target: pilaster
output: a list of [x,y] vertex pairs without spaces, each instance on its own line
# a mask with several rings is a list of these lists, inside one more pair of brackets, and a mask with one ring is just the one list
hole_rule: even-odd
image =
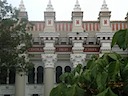
[[100,48],[101,54],[100,53],[101,57],[103,53],[106,53],[111,51],[111,46],[112,38],[114,34],[114,32],[98,32],[100,33],[96,33],[96,35],[97,39],[101,46]]
[[49,54],[53,54],[55,51],[55,47],[54,46],[57,40],[58,40],[59,34],[60,33],[54,32],[44,32],[39,34],[41,41],[44,45],[44,49],[43,47],[44,51],[44,53]]
[[73,64],[74,69],[78,64],[83,64],[85,60],[86,56],[87,55],[83,53],[84,47],[83,48],[83,43],[85,43],[88,36],[88,33],[84,32],[72,32],[68,34],[69,37],[71,42],[72,42],[73,47],[72,48],[72,54],[70,56],[70,60]]
[[54,66],[57,59],[57,54],[55,54],[55,46],[57,39],[58,41],[59,33],[55,32],[53,32],[54,30],[50,32],[47,31],[39,34],[39,36],[41,40],[42,44],[44,44],[44,49],[43,47],[44,51],[44,54],[41,55],[42,59],[42,61],[44,64],[44,90],[42,90],[42,93],[44,93],[44,96],[49,96],[50,94],[50,92],[54,86]]
[[15,96],[25,96],[25,72],[17,72],[16,75],[15,88]]
[[72,32],[68,34],[68,38],[69,36],[71,43],[72,41],[73,48],[72,46],[72,50],[74,54],[77,53],[83,53],[84,47],[83,48],[83,43],[85,43],[88,36],[88,33],[84,32]]
[[55,63],[57,60],[57,55],[55,54],[42,54],[42,60],[44,63],[45,70],[44,71],[44,96],[49,96],[51,91],[54,86],[54,67]]

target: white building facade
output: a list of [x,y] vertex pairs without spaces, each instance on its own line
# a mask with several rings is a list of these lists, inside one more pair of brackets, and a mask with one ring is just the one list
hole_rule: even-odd
[[[72,12],[72,14],[71,21],[56,21],[56,12],[55,12],[51,2],[50,0],[47,6],[46,11],[44,11],[44,21],[28,21],[33,24],[33,28],[27,30],[27,32],[31,33],[33,37],[33,47],[29,49],[28,48],[28,52],[34,56],[29,59],[34,63],[34,68],[27,75],[23,73],[15,74],[15,70],[10,70],[6,72],[5,72],[1,70],[0,74],[7,73],[3,76],[4,77],[0,76],[0,96],[49,96],[49,94],[51,90],[56,84],[60,82],[59,77],[62,73],[67,72],[69,72],[79,64],[86,66],[87,61],[91,58],[92,54],[93,55],[101,56],[105,52],[115,51],[120,54],[123,55],[128,55],[128,50],[124,51],[120,49],[119,48],[118,46],[114,46],[114,48],[111,48],[111,41],[113,36],[115,32],[121,29],[125,29],[128,28],[128,13],[127,15],[125,19],[126,20],[118,21],[110,21],[111,13],[108,8],[106,3],[105,0],[103,2],[99,16],[97,21],[83,21],[83,11],[81,11],[81,8],[78,0],[76,0],[76,3]],[[21,0],[20,7],[19,5],[20,9],[19,18],[28,18],[23,1],[24,0]]]

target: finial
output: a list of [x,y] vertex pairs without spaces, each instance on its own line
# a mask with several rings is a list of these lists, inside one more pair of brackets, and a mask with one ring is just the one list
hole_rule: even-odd
[[51,3],[51,0],[49,0],[49,2],[47,6],[46,11],[54,11],[54,9]]
[[75,3],[74,11],[81,11],[80,5],[78,0],[76,0],[76,5]]
[[104,0],[103,3],[101,10],[102,11],[108,11],[109,10],[107,6],[106,1]]
[[26,9],[24,5],[23,0],[21,0],[19,7],[19,10],[22,12],[24,12]]

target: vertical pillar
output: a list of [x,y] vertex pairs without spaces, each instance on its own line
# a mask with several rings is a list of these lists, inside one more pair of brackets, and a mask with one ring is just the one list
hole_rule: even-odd
[[86,39],[88,35],[88,33],[84,32],[71,32],[73,33],[69,33],[68,35],[71,41],[73,46],[72,49],[73,53],[72,51],[73,54],[70,55],[70,60],[73,64],[74,69],[78,64],[84,64],[86,56],[87,55],[83,52],[84,50],[84,48],[83,43],[86,42]]
[[101,52],[99,56],[102,57],[103,54],[106,53],[110,52],[111,50],[111,46],[112,38],[114,34],[114,32],[98,32],[100,33],[96,33],[96,37],[98,38],[98,42],[99,42],[101,46],[100,50]]
[[37,84],[37,67],[35,67],[35,72],[34,83]]
[[20,72],[18,73],[17,71],[16,76],[15,89],[15,96],[25,96],[25,72]]
[[54,86],[54,65],[57,59],[56,60],[57,56],[56,54],[42,54],[42,59],[44,63],[45,66],[43,67],[45,67],[44,72],[44,96],[49,96],[51,91]]

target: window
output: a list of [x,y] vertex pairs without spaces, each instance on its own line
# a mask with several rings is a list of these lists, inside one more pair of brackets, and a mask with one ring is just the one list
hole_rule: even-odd
[[93,42],[89,42],[89,45],[93,45],[94,43]]
[[105,40],[105,37],[103,37],[103,40]]
[[0,71],[0,84],[6,84],[7,78],[7,69],[4,67],[2,67]]
[[41,66],[40,65],[37,69],[37,84],[39,84],[43,83],[43,67]]
[[12,67],[9,71],[9,84],[14,84],[15,82],[15,76],[16,72],[15,68]]
[[40,96],[38,94],[34,94],[31,96]]
[[34,84],[35,72],[35,68],[31,68],[33,69],[29,70],[28,77],[28,83],[30,84]]
[[11,96],[9,95],[3,95],[6,96]]
[[56,69],[56,83],[60,83],[61,81],[60,80],[60,76],[62,73],[62,67],[61,66],[57,66]]
[[71,72],[71,67],[70,66],[66,66],[64,70],[66,71],[64,72]]
[[110,37],[108,37],[108,40],[110,40]]

